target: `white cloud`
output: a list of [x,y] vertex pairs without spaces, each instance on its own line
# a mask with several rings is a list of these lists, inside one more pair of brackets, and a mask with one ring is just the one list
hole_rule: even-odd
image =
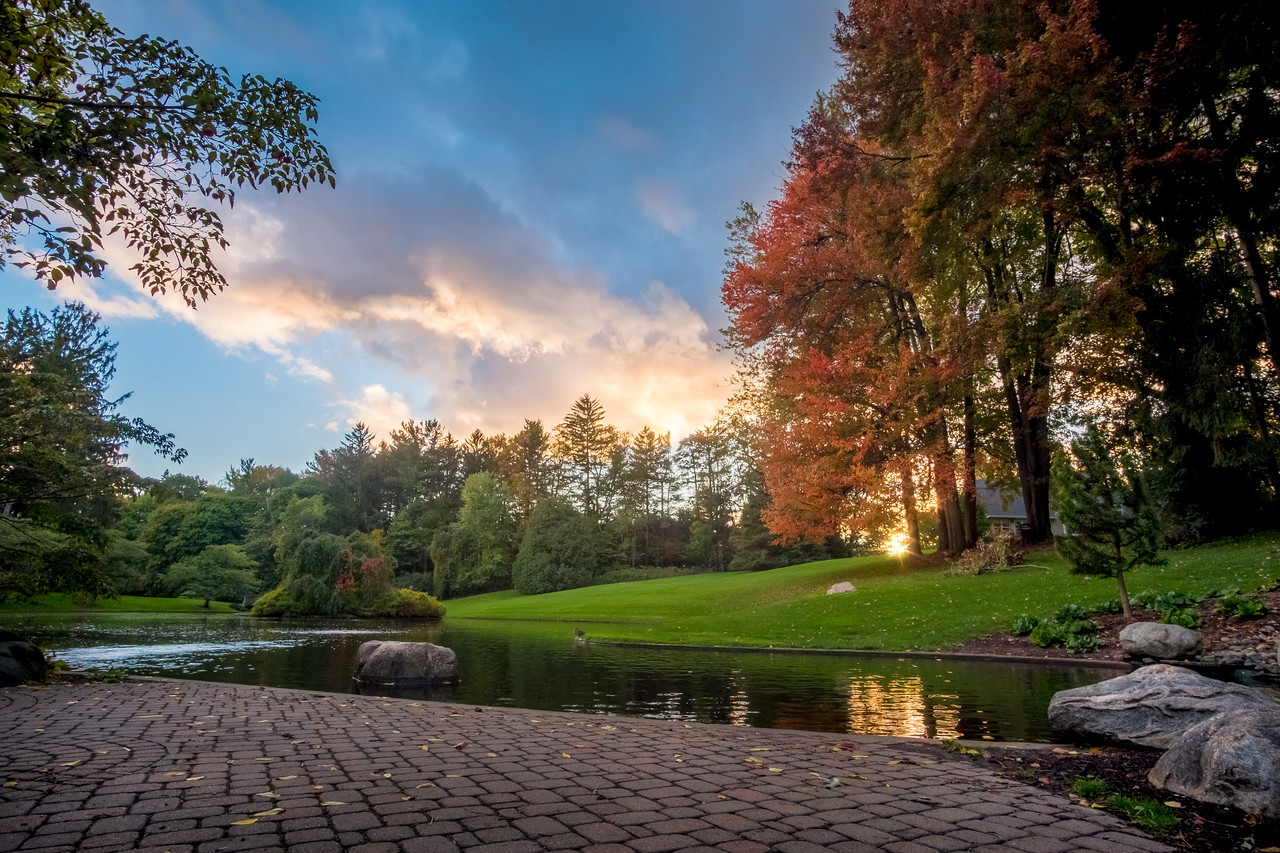
[[159,316],[160,312],[154,302],[139,294],[116,291],[107,295],[100,294],[101,284],[95,280],[82,278],[69,282],[64,282],[59,285],[59,290],[65,294],[67,298],[78,300],[107,320],[118,319],[151,319]]
[[[337,401],[334,405],[347,411],[346,424],[351,427],[358,423],[363,423],[376,434],[384,438],[402,423],[412,417],[412,411],[403,394],[389,391],[381,384],[364,386],[358,399]],[[331,424],[331,429],[336,427]]]

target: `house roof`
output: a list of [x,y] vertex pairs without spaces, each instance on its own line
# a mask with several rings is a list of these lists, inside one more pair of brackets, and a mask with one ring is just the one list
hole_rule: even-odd
[[[985,512],[988,518],[1013,519],[1026,519],[1027,515],[1023,498],[1021,493],[1006,495],[989,486],[985,480],[977,480],[977,494],[978,502]],[[1055,519],[1059,516],[1056,511],[1051,508],[1050,513],[1050,519]]]

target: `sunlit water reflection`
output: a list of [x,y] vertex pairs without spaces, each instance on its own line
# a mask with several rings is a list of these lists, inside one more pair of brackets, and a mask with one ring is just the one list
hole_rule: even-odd
[[1053,692],[1109,677],[1107,670],[1061,665],[1029,665],[912,658],[644,649],[575,643],[570,623],[517,623],[447,619],[440,625],[366,621],[300,622],[262,620],[238,615],[71,614],[3,615],[1,625],[26,633],[75,668],[117,668],[133,673],[350,693],[355,689],[351,678],[359,645],[371,639],[429,641],[452,647],[459,657],[459,684],[395,694],[474,704],[626,715],[749,726],[934,738],[958,737],[1054,742],[1044,714]]

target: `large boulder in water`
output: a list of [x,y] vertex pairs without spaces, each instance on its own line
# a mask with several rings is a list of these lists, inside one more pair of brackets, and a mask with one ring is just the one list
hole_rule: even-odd
[[1149,780],[1155,786],[1202,801],[1230,806],[1267,818],[1280,818],[1280,705],[1273,710],[1240,709],[1217,715],[1189,729],[1158,761],[1149,774]]
[[457,676],[456,654],[449,648],[429,643],[419,642],[369,641],[361,645],[358,653],[356,670],[354,676],[357,681],[368,684],[399,685],[425,684],[454,680]]
[[37,646],[22,636],[8,630],[0,629],[0,687],[17,685],[29,681],[44,681],[47,676],[47,664],[43,654]]
[[1132,656],[1159,659],[1184,659],[1199,652],[1202,645],[1201,633],[1181,626],[1151,622],[1139,622],[1124,626],[1119,635],[1119,642],[1125,652]]
[[1059,692],[1051,700],[1048,711],[1049,719],[1054,728],[1082,735],[1164,749],[1169,748],[1187,730],[1217,714],[1238,709],[1276,710],[1276,706],[1261,690],[1214,680],[1181,667],[1156,663],[1129,674],[1087,686]]

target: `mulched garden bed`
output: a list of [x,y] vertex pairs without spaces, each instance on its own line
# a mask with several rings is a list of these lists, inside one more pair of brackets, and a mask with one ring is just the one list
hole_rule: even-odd
[[1280,851],[1280,821],[1258,819],[1234,809],[1202,803],[1155,788],[1147,780],[1147,775],[1162,753],[1155,751],[1110,747],[1078,748],[1046,747],[1042,749],[991,747],[986,748],[984,759],[998,766],[998,774],[1046,789],[1087,805],[1095,803],[1073,795],[1071,788],[1074,779],[1093,778],[1103,781],[1108,792],[1139,798],[1150,798],[1160,803],[1177,803],[1174,811],[1180,820],[1178,827],[1169,833],[1155,836],[1169,845],[1191,851]]

